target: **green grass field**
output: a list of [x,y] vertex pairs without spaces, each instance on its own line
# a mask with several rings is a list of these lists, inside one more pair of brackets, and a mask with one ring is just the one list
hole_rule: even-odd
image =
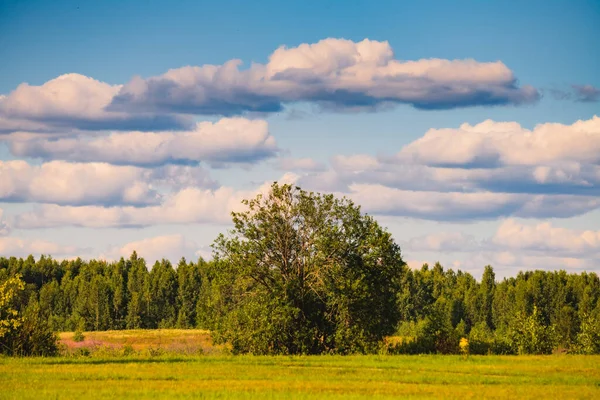
[[[380,398],[535,398],[539,399],[600,398],[600,357],[563,355],[543,356],[474,356],[464,359],[459,356],[337,356],[273,357],[231,356],[222,351],[206,349],[208,333],[199,331],[170,331],[105,332],[85,335],[88,345],[95,336],[94,349],[88,356],[71,350],[68,356],[53,358],[0,358],[0,399],[78,398],[82,399],[111,398],[213,398],[224,399],[251,398],[320,399],[349,398],[355,399]],[[132,354],[124,355],[120,346],[136,347]],[[188,340],[182,348],[168,347],[179,340]],[[203,355],[192,355],[188,349],[202,348]],[[67,345],[73,346],[67,333],[60,338]],[[172,351],[157,351],[157,343]]]

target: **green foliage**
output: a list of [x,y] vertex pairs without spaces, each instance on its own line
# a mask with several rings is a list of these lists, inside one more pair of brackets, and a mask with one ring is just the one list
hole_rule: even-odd
[[200,289],[202,285],[201,276],[201,270],[199,265],[205,265],[204,261],[200,259],[197,264],[186,262],[185,258],[182,258],[177,267],[177,282],[178,286],[176,306],[178,310],[176,327],[181,328],[191,328],[196,326],[197,320],[197,304],[200,293]]
[[85,339],[85,337],[82,331],[78,329],[74,332],[73,339],[76,342],[83,342]]
[[464,333],[463,325],[460,324],[454,329],[448,319],[441,318],[441,314],[433,314],[415,322],[403,322],[397,332],[398,340],[390,342],[386,350],[391,354],[459,354],[459,348],[460,340]]
[[150,307],[149,278],[144,258],[138,258],[137,253],[134,251],[128,261],[129,266],[128,271],[127,287],[129,300],[126,318],[126,327],[129,329],[136,329],[148,327],[149,323]]
[[376,351],[383,337],[392,333],[400,317],[397,301],[404,266],[399,249],[388,232],[382,229],[371,217],[361,214],[360,209],[347,199],[337,199],[332,196],[309,193],[288,185],[273,184],[268,194],[245,202],[248,211],[233,214],[234,227],[229,236],[219,235],[214,245],[216,259],[213,282],[218,288],[213,329],[217,340],[231,343],[235,352],[248,352],[258,354],[297,354],[371,352]]
[[549,326],[544,324],[541,315],[536,305],[534,306],[531,315],[527,316],[523,313],[518,314],[511,325],[509,335],[509,341],[519,354],[551,354],[557,343],[557,337],[554,326]]
[[581,330],[577,337],[576,347],[575,348],[576,352],[583,354],[600,354],[600,318],[596,315],[587,314],[583,316],[581,324]]
[[125,345],[124,345],[122,349],[122,355],[126,357],[129,356],[136,354],[136,352],[133,347],[129,344]]
[[10,332],[2,339],[2,348],[3,352],[10,355],[27,356],[50,356],[58,354],[58,346],[57,337],[50,327],[47,320],[43,316],[39,303],[33,298],[23,312],[22,323],[17,329]]
[[24,290],[25,284],[22,280],[20,275],[15,276],[7,279],[3,282],[0,283],[0,340],[4,337],[20,327],[23,323],[23,319],[18,315],[18,311],[16,307],[17,299],[20,293]]
[[471,354],[487,354],[491,353],[494,346],[494,334],[485,321],[482,321],[474,325],[469,334],[469,347]]
[[25,285],[19,274],[0,283],[0,353],[12,355],[53,355],[57,353],[57,339],[50,327],[47,319],[43,314],[38,301],[33,296],[24,310],[19,310],[19,297],[23,294]]
[[169,261],[164,260],[155,263],[148,277],[150,302],[149,309],[149,319],[147,323],[153,328],[159,327],[162,328],[169,328],[174,326],[177,319],[176,305],[177,297],[177,276]]

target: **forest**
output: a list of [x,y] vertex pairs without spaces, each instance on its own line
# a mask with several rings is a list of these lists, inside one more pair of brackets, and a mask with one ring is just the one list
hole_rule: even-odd
[[389,234],[351,202],[274,184],[270,195],[247,201],[248,211],[233,215],[234,229],[215,240],[215,259],[190,261],[183,258],[175,265],[164,259],[151,266],[134,252],[129,258],[111,262],[93,259],[56,260],[49,256],[20,258],[0,256],[0,351],[5,354],[24,355],[28,354],[51,355],[57,352],[55,332],[169,328],[200,328],[210,330],[216,342],[231,343],[233,352],[260,354],[337,354],[360,353],[419,354],[426,353],[455,354],[461,352],[461,339],[468,341],[470,354],[549,354],[555,352],[600,354],[600,279],[596,273],[536,270],[497,280],[492,267],[486,265],[480,281],[467,272],[445,269],[438,263],[411,270],[402,260],[400,250]]

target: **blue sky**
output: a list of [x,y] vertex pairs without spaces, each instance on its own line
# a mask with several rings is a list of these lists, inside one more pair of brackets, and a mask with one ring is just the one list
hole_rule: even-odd
[[[291,179],[310,189],[335,192],[355,198],[393,232],[410,264],[435,261],[479,274],[485,264],[493,264],[502,276],[533,268],[593,270],[600,260],[599,161],[592,151],[599,146],[600,82],[600,1],[386,1],[220,2],[114,1],[94,2],[0,1],[0,81],[0,162],[0,255],[52,252],[58,257],[117,257],[136,247],[149,258],[207,255],[208,246],[217,233],[226,229],[226,206],[272,180]],[[269,65],[269,58],[281,45],[291,50],[327,39],[333,40],[311,50],[313,64],[299,61],[298,52],[282,52],[271,86],[260,87],[243,73],[257,71],[251,64]],[[383,52],[380,61],[396,68],[391,72],[365,64],[355,66],[361,72],[386,75],[368,82],[336,80],[348,67],[346,57],[362,57],[377,48]],[[233,73],[238,81],[224,80],[215,85],[191,83],[189,66],[222,65],[236,58],[244,63]],[[144,147],[133,163],[130,152],[116,158],[109,137],[125,146]],[[443,166],[430,155],[431,143],[437,143],[447,160]],[[180,141],[195,123],[204,121],[201,135]],[[473,65],[463,62],[444,64],[433,72],[430,60],[475,60]],[[199,209],[187,214],[166,207],[184,208],[193,200]],[[487,120],[517,123],[468,128]],[[65,74],[78,74],[53,85],[46,84]],[[377,43],[386,43],[394,57],[388,57]],[[131,133],[140,130],[153,133],[154,142],[146,136]],[[414,71],[407,74],[407,64],[421,60]],[[171,152],[158,157],[166,139]],[[482,159],[495,161],[494,167],[477,165]],[[142,221],[138,213],[146,208],[151,218]],[[429,129],[437,129],[428,136],[435,142],[422,141]],[[289,89],[276,89],[282,79]]]

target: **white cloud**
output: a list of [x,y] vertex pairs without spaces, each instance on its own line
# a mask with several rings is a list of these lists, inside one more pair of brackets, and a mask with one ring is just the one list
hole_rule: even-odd
[[399,162],[419,163],[434,166],[453,166],[460,167],[471,166],[494,167],[505,165],[545,166],[573,162],[600,165],[600,118],[595,116],[591,119],[578,121],[570,125],[555,123],[538,124],[533,130],[522,128],[517,122],[496,122],[489,120],[475,125],[463,124],[457,129],[430,129],[424,136],[404,147],[397,156]]
[[404,242],[404,247],[412,251],[472,252],[486,251],[501,254],[507,259],[509,254],[515,254],[519,253],[538,256],[542,255],[546,256],[568,258],[579,258],[600,257],[600,231],[588,230],[576,230],[554,226],[549,222],[533,223],[525,224],[511,218],[502,221],[494,234],[489,238],[478,241],[471,235],[456,231],[452,232],[442,231],[423,236],[413,238]]
[[136,78],[122,87],[109,108],[113,110],[177,112],[200,114],[219,114],[230,115],[245,112],[268,112],[281,111],[283,103],[306,101],[319,103],[328,108],[373,108],[388,104],[403,103],[424,109],[435,109],[485,105],[532,103],[539,98],[538,91],[529,86],[518,87],[514,74],[500,61],[483,63],[472,60],[423,59],[415,61],[401,61],[396,59],[389,43],[365,39],[359,42],[341,39],[328,38],[313,44],[302,44],[294,48],[281,47],[272,53],[267,64],[252,64],[247,70],[240,70],[241,60],[232,60],[222,65],[191,66],[170,70],[163,75],[146,79]]
[[361,206],[364,211],[376,215],[403,216],[430,220],[449,221],[468,221],[492,219],[509,216],[529,218],[540,218],[559,217],[564,218],[580,215],[600,207],[600,198],[588,196],[560,195],[542,195],[499,193],[486,191],[470,192],[444,192],[405,190],[397,189],[378,184],[350,184],[348,192],[336,194],[345,195]]
[[198,122],[193,130],[177,132],[172,131],[162,132],[131,132],[113,133],[107,136],[50,139],[42,138],[31,139],[26,136],[23,141],[15,138],[10,141],[10,150],[14,155],[24,157],[37,157],[48,160],[57,159],[81,162],[103,162],[120,165],[131,165],[149,167],[166,164],[196,164],[200,162],[217,163],[252,163],[275,155],[278,150],[275,140],[269,133],[267,122],[262,120],[250,120],[242,118],[225,118],[215,122]]
[[[404,147],[397,156],[390,157],[361,154],[333,156],[330,170],[306,174],[299,178],[300,185],[314,190],[342,192],[352,198],[366,210],[378,215],[394,215],[436,220],[464,220],[491,219],[510,216],[532,218],[560,217],[565,218],[586,213],[600,207],[600,159],[600,118],[596,117],[586,121],[579,121],[571,125],[551,124],[538,125],[533,131],[522,130],[518,124],[485,122],[474,126],[464,125],[459,129],[431,130],[422,138]],[[429,144],[428,134],[441,140]]]
[[472,251],[480,248],[480,244],[476,240],[474,236],[465,234],[460,232],[440,232],[419,237],[413,238],[403,244],[402,248],[406,250],[417,251],[457,252]]
[[484,265],[492,265],[501,276],[512,276],[519,270],[541,269],[552,270],[560,269],[575,270],[596,270],[600,261],[600,231],[588,230],[575,230],[553,226],[550,222],[532,223],[525,224],[513,219],[506,219],[500,223],[495,233],[490,237],[477,240],[471,235],[455,231],[451,232],[443,231],[413,238],[401,243],[403,253],[411,257],[423,257],[423,253],[436,252],[445,262],[446,266],[464,270],[481,272]]
[[155,262],[164,259],[171,261],[174,265],[184,256],[188,261],[195,261],[201,256],[206,259],[207,249],[205,246],[200,246],[194,242],[186,239],[183,235],[175,234],[142,239],[128,243],[122,246],[117,246],[110,249],[104,254],[100,256],[101,259],[116,260],[122,257],[127,259],[135,250],[139,257],[143,257],[146,261],[148,267],[152,267]]
[[600,257],[600,231],[587,230],[583,231],[579,231],[552,226],[552,224],[548,222],[541,223],[533,225],[524,225],[512,219],[508,219],[501,224],[496,233],[490,241],[493,245],[509,249],[518,250],[524,250],[545,253],[559,254],[565,256],[574,256],[580,258],[595,254]]
[[278,167],[280,170],[293,171],[302,171],[311,172],[324,171],[326,166],[322,163],[318,162],[311,158],[287,158],[280,158],[278,161]]
[[355,174],[361,172],[378,170],[382,167],[380,161],[370,155],[360,154],[347,156],[343,155],[334,156],[331,161],[333,168],[337,170],[348,171]]
[[24,83],[20,85],[8,95],[0,97],[0,132],[27,131],[52,131],[70,129],[92,130],[113,129],[137,129],[144,130],[162,128],[184,127],[189,122],[179,117],[143,113],[136,115],[125,113],[105,110],[115,96],[121,89],[122,85],[112,85],[78,74],[65,74],[49,81],[40,86],[34,86]]
[[570,272],[577,272],[586,270],[591,271],[596,270],[598,265],[598,259],[570,257],[564,257],[552,255],[544,255],[540,254],[534,255],[512,251],[484,251],[477,253],[471,254],[459,263],[461,269],[474,272],[481,272],[486,265],[491,265],[494,269],[498,278],[509,276],[515,276],[518,271],[533,270],[566,270]]
[[42,228],[66,226],[75,226],[96,228],[115,227],[137,227],[164,224],[177,224],[211,222],[228,223],[228,216],[234,205],[238,203],[235,193],[232,188],[220,188],[214,191],[195,188],[186,188],[166,198],[162,204],[154,206],[144,207],[118,206],[111,207],[91,206],[75,206],[41,205],[31,212],[18,215],[15,220],[15,226],[22,228]]
[[83,164],[55,161],[36,166],[20,160],[13,161],[0,161],[0,200],[7,201],[52,203],[61,204],[122,204],[143,205],[157,203],[161,196],[151,188],[144,175],[148,173],[142,169],[131,167],[121,167],[100,163],[91,163]]
[[167,165],[163,167],[145,170],[144,175],[151,184],[153,188],[165,188],[168,190],[179,190],[190,187],[206,189],[215,189],[219,187],[218,183],[211,178],[208,171],[200,167],[173,165]]
[[539,92],[531,86],[519,87],[512,71],[501,62],[478,62],[472,59],[460,60],[424,59],[413,61],[397,61],[389,43],[365,39],[359,42],[330,38],[311,44],[302,44],[297,47],[280,47],[271,54],[267,64],[252,64],[248,69],[240,70],[241,61],[235,59],[220,65],[189,66],[170,70],[163,75],[147,79],[135,78],[125,85],[105,83],[80,74],[70,73],[59,76],[38,86],[23,83],[10,93],[0,96],[0,134],[21,131],[72,134],[83,131],[122,130],[129,131],[159,131],[190,128],[192,120],[183,114],[232,115],[244,113],[265,113],[282,111],[283,105],[298,102],[313,102],[327,109],[350,109],[355,110],[385,108],[398,103],[409,104],[420,109],[441,109],[459,107],[530,103],[538,100]]
[[50,203],[61,205],[124,205],[141,206],[159,204],[165,191],[193,188],[200,190],[206,188],[216,188],[218,183],[211,179],[207,171],[200,167],[170,165],[154,169],[148,169],[126,166],[116,166],[104,163],[72,163],[61,161],[54,161],[33,166],[22,160],[13,161],[0,161],[0,201]]
[[554,194],[574,194],[592,196],[600,195],[600,165],[582,164],[575,162],[564,162],[558,165],[527,165],[501,166],[493,168],[463,168],[456,166],[449,167],[433,166],[412,163],[411,161],[402,162],[386,157],[374,157],[369,155],[359,154],[350,156],[336,156],[331,159],[332,170],[305,176],[302,180],[308,184],[323,187],[332,186],[338,188],[347,187],[352,183],[380,184],[394,188],[409,190],[447,192],[479,192],[484,191],[505,193]]
[[31,254],[35,256],[44,255],[48,255],[60,257],[63,256],[70,256],[87,252],[87,250],[78,248],[74,246],[66,246],[45,240],[31,239],[24,239],[7,236],[5,237],[0,237],[0,255],[5,256],[25,257]]
[[1,209],[0,210],[0,237],[6,236],[10,234],[11,229],[10,225],[2,218],[3,216],[4,211]]
[[376,184],[351,184],[348,196],[363,208],[367,212],[377,215],[406,216],[425,219],[444,220],[492,219],[502,215],[511,215],[518,212],[523,205],[524,199],[518,195],[483,192],[477,193],[412,191],[396,189]]
[[122,85],[110,85],[79,74],[64,74],[39,86],[32,86],[26,83],[21,84],[11,93],[0,100],[2,112],[16,117],[35,120],[59,114],[67,115],[72,117],[79,116],[88,116],[94,118],[102,117],[104,114],[103,109],[120,90]]
[[[230,212],[245,209],[241,203],[243,199],[254,198],[256,194],[266,192],[269,188],[271,183],[265,183],[255,190],[236,190],[230,187],[220,187],[214,190],[189,187],[167,196],[161,204],[147,207],[123,207],[77,206],[40,205],[34,211],[17,215],[15,219],[15,227],[24,229],[47,228],[65,226],[72,226],[96,228],[121,227],[137,227],[166,224],[219,223],[229,223],[231,219]],[[278,181],[282,183],[296,182],[296,176],[292,174],[286,174]]]

